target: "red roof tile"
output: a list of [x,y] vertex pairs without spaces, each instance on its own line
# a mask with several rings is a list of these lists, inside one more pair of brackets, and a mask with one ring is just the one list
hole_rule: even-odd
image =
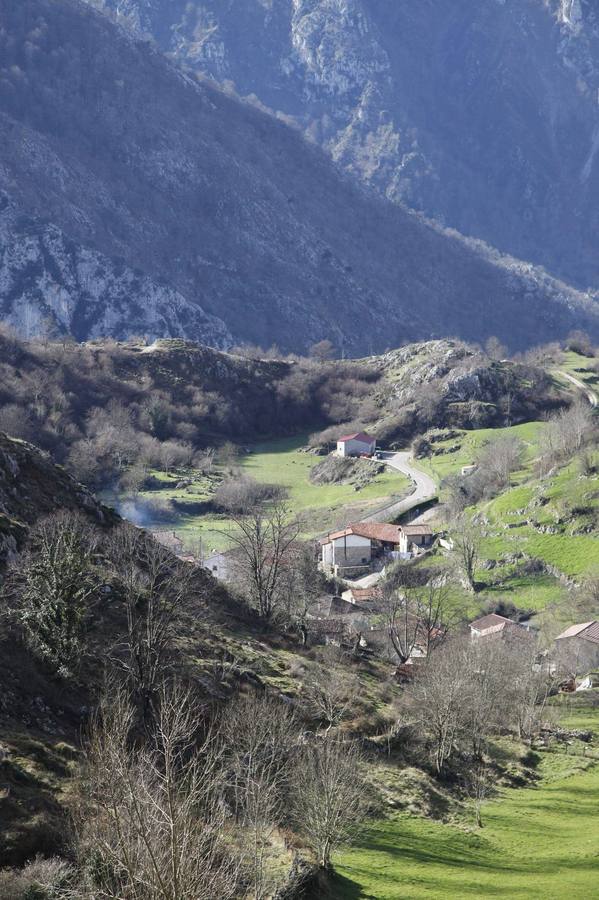
[[351,434],[340,436],[337,441],[343,442],[351,440],[358,440],[362,441],[366,443],[371,443],[376,441],[376,439],[370,435],[365,432],[359,432]]
[[578,637],[593,643],[599,644],[599,622],[595,621],[573,625],[572,625],[557,637],[556,640],[573,637]]

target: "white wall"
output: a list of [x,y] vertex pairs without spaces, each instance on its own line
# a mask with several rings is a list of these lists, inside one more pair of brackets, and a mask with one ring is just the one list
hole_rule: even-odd
[[359,456],[362,454],[373,454],[376,448],[376,443],[375,441],[368,443],[356,440],[341,442],[340,440],[337,444],[337,449],[340,456]]

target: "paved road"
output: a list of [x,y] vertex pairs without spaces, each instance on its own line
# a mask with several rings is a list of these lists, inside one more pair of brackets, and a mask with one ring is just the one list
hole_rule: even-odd
[[559,374],[582,391],[590,404],[593,408],[597,408],[599,404],[599,397],[589,386],[574,376],[564,371],[560,371]]
[[413,491],[409,496],[403,499],[386,505],[364,519],[365,521],[384,522],[398,517],[410,511],[416,507],[437,497],[438,491],[434,479],[413,466],[411,454],[408,450],[395,453],[388,452],[382,453],[382,459],[386,464],[409,478],[413,484]]

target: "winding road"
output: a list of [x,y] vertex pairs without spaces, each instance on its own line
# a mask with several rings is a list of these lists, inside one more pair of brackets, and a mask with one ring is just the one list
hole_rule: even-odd
[[382,522],[392,520],[437,497],[438,493],[436,484],[433,478],[413,466],[411,453],[407,451],[399,452],[383,452],[380,457],[388,466],[406,476],[412,481],[414,488],[409,496],[397,501],[388,504],[366,517],[363,521]]
[[579,379],[572,375],[564,371],[560,371],[559,374],[568,381],[574,385],[583,392],[588,401],[593,408],[597,408],[599,404],[599,397],[589,386]]

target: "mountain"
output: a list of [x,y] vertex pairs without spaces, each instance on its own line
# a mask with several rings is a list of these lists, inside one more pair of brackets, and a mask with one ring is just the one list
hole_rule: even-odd
[[538,269],[441,230],[343,176],[323,152],[275,117],[179,70],[151,46],[78,0],[0,0],[1,23],[0,126],[4,135],[0,155],[0,307],[3,317],[27,334],[45,331],[71,332],[78,340],[99,334],[181,336],[223,347],[243,340],[297,351],[326,336],[350,354],[379,350],[411,340],[452,334],[477,341],[494,333],[515,349],[559,336],[573,327],[585,327],[599,336],[599,311],[593,296],[576,291]]
[[290,118],[344,168],[388,196],[517,257],[532,260],[578,286],[599,285],[596,196],[599,188],[599,60],[599,13],[595,0],[420,0],[416,3],[367,0],[248,0],[240,4],[216,0],[94,0],[139,33],[147,33],[179,62],[220,82],[232,82],[242,95],[254,94],[269,107]]

